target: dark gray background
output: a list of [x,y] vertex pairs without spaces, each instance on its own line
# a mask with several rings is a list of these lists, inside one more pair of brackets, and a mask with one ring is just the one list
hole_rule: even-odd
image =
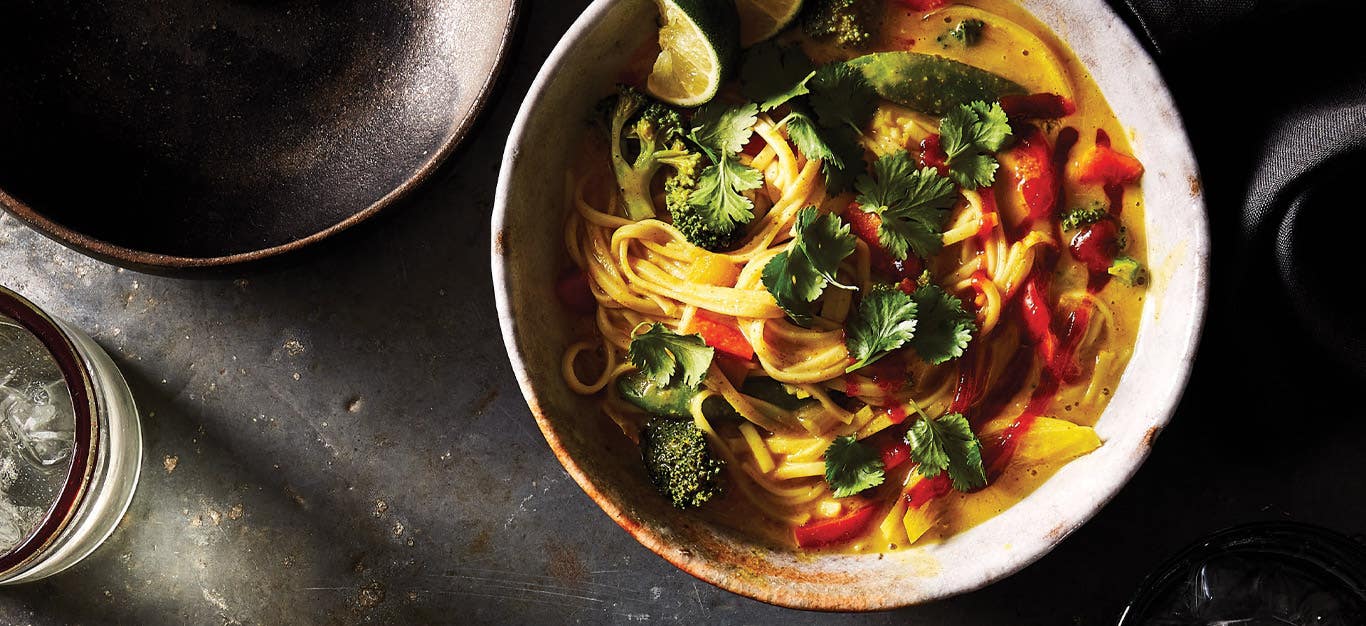
[[[927,606],[868,616],[834,616],[773,608],[711,587],[671,567],[614,526],[563,472],[535,427],[506,362],[494,310],[488,259],[489,216],[503,142],[520,101],[541,61],[587,2],[528,1],[507,77],[470,142],[412,203],[284,267],[235,278],[188,280],[147,276],[89,261],[0,216],[0,281],[92,333],[121,365],[143,410],[144,474],[128,516],[106,545],[78,567],[44,582],[0,589],[0,624],[212,624],[486,622],[741,623],[1112,624],[1145,572],[1204,532],[1248,520],[1296,519],[1359,532],[1366,513],[1360,494],[1362,423],[1297,396],[1260,396],[1257,380],[1228,380],[1203,356],[1186,400],[1146,466],[1102,513],[1034,566],[987,589]],[[1243,405],[1284,407],[1283,426],[1240,420]],[[1215,323],[1204,354],[1226,350]]]

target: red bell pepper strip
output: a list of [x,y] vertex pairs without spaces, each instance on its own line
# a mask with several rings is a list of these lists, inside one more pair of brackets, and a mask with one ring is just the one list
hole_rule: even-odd
[[1078,161],[1078,181],[1084,184],[1100,184],[1106,186],[1120,186],[1135,183],[1141,178],[1144,168],[1136,158],[1116,151],[1109,146],[1107,140],[1103,145],[1099,140],[1096,145],[1082,155]]
[[979,371],[977,364],[976,350],[968,350],[959,361],[959,376],[948,411],[950,413],[964,413],[980,399],[984,381],[984,372]]
[[927,11],[937,9],[942,7],[946,4],[947,0],[899,0],[902,4],[915,11]]
[[931,478],[925,478],[917,482],[905,492],[904,496],[909,509],[919,509],[935,499],[944,496],[952,490],[952,484],[947,472],[943,472]]
[[878,233],[882,221],[878,215],[863,211],[857,203],[851,203],[842,214],[844,221],[850,225],[851,232],[866,243],[870,247],[872,268],[886,276],[895,279],[914,279],[921,273],[922,265],[918,258],[911,256],[904,260],[897,260],[881,245]]
[[1060,193],[1060,182],[1055,170],[1052,152],[1045,135],[1037,127],[1028,126],[1019,130],[1017,143],[1010,150],[1010,161],[1017,184],[1012,192],[1017,194],[1021,206],[1025,207],[1031,220],[1051,219]]
[[753,348],[747,339],[731,321],[724,317],[699,309],[694,316],[690,325],[690,331],[701,335],[706,344],[723,353],[731,355],[743,360],[751,360],[755,353]]
[[1059,342],[1053,327],[1053,319],[1051,309],[1047,301],[1048,287],[1047,278],[1037,267],[1029,276],[1023,286],[1019,309],[1026,333],[1034,344],[1036,352],[1046,367],[1052,367],[1058,355]]
[[794,529],[794,536],[799,548],[815,548],[848,541],[862,535],[873,518],[876,506],[864,506],[841,517],[829,519],[823,519],[810,521]]
[[985,246],[988,239],[996,226],[1001,223],[1000,217],[996,202],[996,194],[994,188],[986,187],[979,190],[979,196],[981,204],[982,222],[975,236],[981,246]]
[[921,152],[920,159],[922,166],[932,167],[936,169],[941,176],[949,176],[948,163],[947,165],[948,157],[941,144],[941,136],[938,134],[931,134],[924,139],[920,144]]
[[576,314],[585,315],[590,315],[596,310],[597,302],[591,289],[587,275],[584,271],[577,269],[572,269],[560,277],[555,286],[556,295],[566,309]]
[[879,453],[885,470],[891,470],[910,459],[910,449],[903,439],[893,439],[884,444]]
[[1107,132],[1102,128],[1097,128],[1095,136],[1095,145],[1101,147],[1108,148],[1112,148],[1111,140]]
[[1045,119],[1058,119],[1075,113],[1077,107],[1071,100],[1061,95],[1050,93],[1040,93],[1027,95],[1005,95],[1000,98],[1001,107],[1012,122]]
[[1072,239],[1069,246],[1072,256],[1084,265],[1092,275],[1105,274],[1119,253],[1118,236],[1118,226],[1113,219],[1103,219],[1081,229]]

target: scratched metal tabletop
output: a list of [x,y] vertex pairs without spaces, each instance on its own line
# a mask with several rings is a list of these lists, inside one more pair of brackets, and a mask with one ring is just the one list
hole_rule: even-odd
[[1219,373],[1198,365],[1193,388],[1147,465],[1103,512],[1039,562],[997,585],[947,601],[870,616],[833,616],[775,608],[722,591],[678,571],[615,526],[564,473],[534,425],[506,361],[495,316],[487,249],[488,223],[503,141],[535,70],[587,1],[529,1],[507,76],[471,140],[413,202],[287,265],[242,276],[191,280],[142,275],[83,258],[0,216],[0,281],[90,332],[120,364],[141,406],[145,446],[142,478],[129,513],[111,539],[83,564],[43,582],[0,589],[0,624],[653,623],[1111,624],[1147,570],[1201,534],[1230,524],[1261,519],[1297,519],[1357,532],[1366,515],[1362,498],[1343,495],[1340,476],[1362,476],[1366,459],[1355,451],[1364,429],[1360,420],[1290,461],[1217,437],[1227,419]]

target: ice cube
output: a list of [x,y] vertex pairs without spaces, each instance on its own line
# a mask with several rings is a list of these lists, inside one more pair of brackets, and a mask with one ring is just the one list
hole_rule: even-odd
[[26,506],[15,503],[11,498],[9,492],[19,478],[19,468],[12,456],[4,456],[0,461],[0,554],[7,553],[21,542],[41,522],[46,508],[38,506]]
[[0,445],[17,452],[22,459],[39,469],[50,468],[54,471],[64,468],[74,442],[74,412],[69,391],[57,364],[36,338],[23,329],[0,320]]

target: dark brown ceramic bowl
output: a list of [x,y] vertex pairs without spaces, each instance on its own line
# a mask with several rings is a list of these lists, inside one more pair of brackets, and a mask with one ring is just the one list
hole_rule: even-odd
[[397,2],[289,0],[227,0],[126,2],[78,0],[16,0],[0,3],[0,196],[4,208],[34,229],[76,250],[119,265],[158,272],[229,266],[270,258],[321,241],[378,213],[421,184],[465,135],[488,96],[512,35],[519,1],[403,0]]

